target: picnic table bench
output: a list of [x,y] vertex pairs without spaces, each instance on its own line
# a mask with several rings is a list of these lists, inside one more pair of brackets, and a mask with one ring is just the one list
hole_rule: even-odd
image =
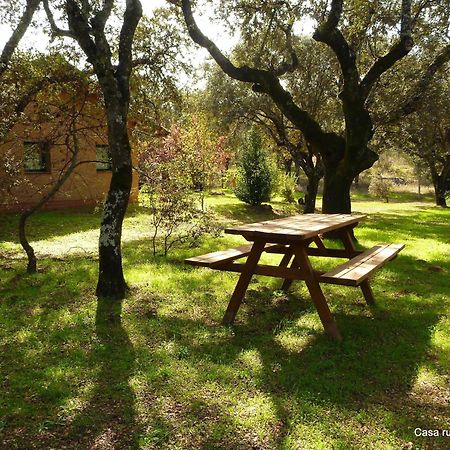
[[[404,248],[404,244],[392,243],[379,244],[365,251],[360,251],[355,248],[352,236],[352,230],[366,216],[362,215],[334,214],[307,214],[238,226],[226,229],[225,233],[242,235],[246,240],[252,243],[234,248],[214,252],[186,259],[187,264],[219,270],[241,273],[223,319],[223,324],[229,324],[233,322],[251,279],[253,275],[262,275],[283,278],[282,289],[287,290],[295,279],[305,281],[326,333],[340,341],[341,336],[329,308],[319,283],[326,283],[356,287],[360,287],[367,304],[374,304],[374,299],[369,280],[375,271],[394,258]],[[309,256],[344,258],[349,260],[325,273],[314,269]],[[257,264],[263,252],[283,255],[278,266]],[[343,242],[343,249],[327,248],[322,239],[331,232]],[[245,263],[235,262],[246,257]]]

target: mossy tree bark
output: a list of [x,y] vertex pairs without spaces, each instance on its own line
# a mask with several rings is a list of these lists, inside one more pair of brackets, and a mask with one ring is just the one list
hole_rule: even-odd
[[442,158],[442,169],[439,173],[436,163],[434,159],[429,159],[428,162],[430,169],[434,189],[436,206],[447,208],[446,196],[447,192],[447,185],[450,181],[450,153],[444,158]]
[[305,197],[305,204],[303,210],[304,214],[314,213],[316,206],[316,201],[318,190],[319,184],[321,177],[316,175],[317,174],[313,174],[307,178],[308,182],[307,183]]
[[[57,26],[47,0],[43,2],[53,31],[56,35],[69,37],[76,40],[92,65],[99,82],[103,94],[108,128],[108,139],[112,161],[112,177],[103,212],[100,229],[99,244],[99,276],[96,291],[97,296],[118,299],[124,298],[127,288],[122,267],[121,237],[123,220],[128,206],[132,183],[132,172],[131,149],[128,132],[128,116],[130,97],[130,77],[133,69],[132,48],[135,32],[142,15],[142,6],[140,0],[126,0],[125,10],[123,14],[123,21],[119,36],[118,55],[114,56],[106,30],[106,24],[116,3],[112,0],[103,1],[100,7],[84,1],[82,8],[76,0],[66,0],[64,8],[68,24],[68,30],[63,30]],[[118,59],[118,65],[113,64],[113,59]]]
[[323,178],[324,172],[322,161],[320,154],[314,151],[313,147],[301,136],[295,142],[289,135],[285,121],[282,114],[277,114],[272,111],[264,111],[264,117],[273,123],[274,129],[273,131],[263,122],[256,121],[266,128],[278,147],[283,147],[287,150],[295,165],[296,169],[296,176],[298,177],[300,167],[307,178],[307,182],[305,196],[304,198],[305,202],[303,210],[304,213],[315,213],[315,208],[319,182]]

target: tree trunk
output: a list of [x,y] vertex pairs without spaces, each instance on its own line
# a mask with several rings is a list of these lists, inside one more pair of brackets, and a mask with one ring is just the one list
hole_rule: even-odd
[[318,187],[320,179],[321,178],[315,175],[310,175],[312,176],[308,176],[308,180],[306,188],[305,199],[305,203],[303,212],[306,214],[315,212],[316,199],[318,191]]
[[37,269],[37,259],[33,248],[30,244],[26,236],[26,222],[29,217],[44,206],[60,189],[74,171],[78,164],[79,144],[77,136],[76,124],[76,120],[79,113],[77,111],[70,126],[73,142],[72,156],[70,164],[64,173],[62,173],[51,189],[33,206],[23,212],[22,213],[19,220],[19,239],[22,246],[27,255],[28,260],[27,267],[27,273],[36,273]]
[[435,193],[435,199],[436,205],[442,207],[446,208],[447,206],[445,192],[445,181],[444,177],[438,175],[434,180],[433,178],[433,182]]
[[292,166],[293,160],[289,158],[283,160],[284,169],[284,173],[287,175],[290,175],[292,171]]
[[345,214],[351,214],[351,209],[350,190],[352,183],[353,177],[344,175],[339,172],[338,168],[330,166],[326,166],[325,170],[322,212],[326,214],[340,213]]
[[96,291],[96,296],[101,298],[124,299],[127,288],[122,267],[121,244],[122,226],[129,200],[132,183],[131,148],[128,135],[126,115],[116,107],[112,106],[107,109],[109,146],[111,150],[113,167],[110,188],[105,203],[101,223],[99,241],[99,276]]
[[435,194],[435,200],[436,206],[447,208],[446,199],[446,182],[448,175],[450,171],[450,156],[448,156],[443,165],[442,169],[439,173],[435,162],[433,159],[428,159],[427,161],[430,171],[433,183]]
[[19,236],[20,242],[23,248],[27,255],[28,260],[27,265],[27,273],[36,273],[37,269],[37,261],[35,253],[33,248],[30,244],[26,236],[26,222],[31,212],[27,210],[21,214],[19,221]]

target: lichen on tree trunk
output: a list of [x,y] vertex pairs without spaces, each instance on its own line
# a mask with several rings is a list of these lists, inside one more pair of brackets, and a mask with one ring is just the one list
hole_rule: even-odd
[[126,212],[130,194],[132,177],[131,164],[122,167],[113,173],[109,192],[104,205],[99,238],[99,275],[96,293],[97,297],[107,297],[115,299],[120,299],[124,298],[127,288],[122,267],[121,244],[121,235],[123,220]]
[[132,172],[131,149],[128,134],[126,115],[128,111],[120,104],[120,100],[117,95],[113,101],[107,102],[108,138],[110,144],[112,159],[112,176],[108,194],[104,204],[104,208],[101,222],[99,240],[99,275],[96,293],[97,297],[106,297],[114,299],[124,299],[127,289],[127,285],[124,277],[122,265],[121,246],[122,227],[128,204],[132,185]]

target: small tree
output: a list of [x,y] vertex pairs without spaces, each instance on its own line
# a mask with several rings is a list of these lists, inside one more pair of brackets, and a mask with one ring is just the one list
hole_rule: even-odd
[[206,116],[195,112],[186,116],[185,121],[181,130],[181,148],[183,164],[185,172],[191,179],[192,187],[199,195],[202,210],[206,209],[204,203],[206,191],[211,187],[213,175],[219,173],[220,154],[223,146],[223,138],[214,136],[208,124],[208,120]]
[[280,182],[280,192],[286,202],[291,203],[295,203],[295,193],[298,180],[296,176],[292,174],[282,174]]
[[[150,219],[153,229],[152,242],[154,255],[158,254],[158,246],[162,247],[162,252],[165,256],[174,245],[188,242],[192,247],[205,232],[214,234],[218,232],[214,219],[210,213],[199,207],[198,196],[192,191],[192,174],[186,166],[190,154],[183,145],[184,130],[174,125],[166,137],[154,146],[150,146],[141,151],[139,169],[142,184],[140,204],[150,212]],[[199,202],[202,203],[202,195]]]
[[261,205],[262,202],[269,201],[273,188],[273,177],[267,159],[267,155],[262,146],[261,136],[253,127],[247,134],[238,163],[238,174],[235,195],[241,200],[253,206]]
[[391,182],[383,178],[380,172],[375,172],[372,177],[369,187],[369,193],[377,197],[384,199],[387,204],[389,201],[389,196],[391,192],[392,186]]

